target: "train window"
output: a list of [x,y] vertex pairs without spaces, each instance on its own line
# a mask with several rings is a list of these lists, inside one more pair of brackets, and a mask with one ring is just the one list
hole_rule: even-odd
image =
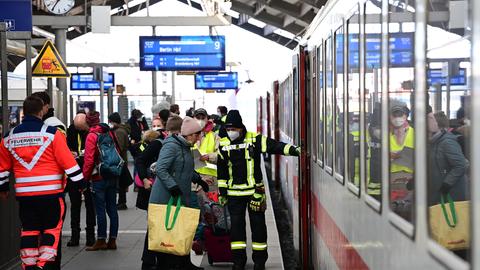
[[348,49],[347,65],[348,79],[348,100],[347,104],[348,108],[348,129],[347,138],[348,160],[348,181],[353,184],[358,188],[360,187],[360,67],[360,56],[359,52],[360,44],[359,40],[360,27],[359,20],[360,18],[358,9],[347,21],[348,39],[347,45]]
[[315,103],[316,99],[317,91],[317,64],[316,47],[311,52],[312,57],[311,66],[310,91],[308,91],[309,95],[308,99],[310,103],[309,104],[307,113],[308,119],[308,123],[312,123],[313,126],[310,131],[311,132],[308,144],[311,148],[310,150],[312,158],[316,162],[316,153],[317,145],[316,147],[317,142],[316,137],[317,129],[315,128],[317,121],[317,117],[316,113],[317,107]]
[[317,53],[317,59],[318,65],[317,70],[318,70],[317,74],[318,78],[317,97],[317,124],[318,130],[317,135],[318,133],[317,142],[317,156],[321,166],[323,166],[324,146],[324,104],[324,82],[323,75],[324,77],[323,70],[323,58],[324,54],[323,45],[322,43],[318,48]]
[[344,91],[345,93],[344,84],[344,30],[343,25],[335,31],[335,91],[334,95],[335,107],[334,115],[335,137],[335,172],[343,181],[345,157],[344,152],[344,130],[345,132],[344,123]]
[[381,148],[382,130],[381,122],[382,72],[381,66],[382,61],[381,30],[381,9],[370,0],[365,3],[365,18],[366,16],[365,32],[366,36],[364,49],[365,69],[365,102],[364,106],[365,110],[365,136],[366,140],[364,157],[365,159],[366,185],[365,189],[366,193],[381,203],[381,176],[382,152]]
[[388,136],[389,146],[389,195],[390,207],[392,211],[405,220],[413,223],[414,213],[414,186],[414,149],[415,145],[414,138],[414,118],[411,112],[413,108],[414,79],[414,20],[412,14],[416,11],[411,5],[411,1],[405,0],[399,0],[397,5],[389,5],[389,43],[388,56],[389,62],[388,66],[389,132]]
[[330,169],[330,173],[333,166],[333,129],[334,131],[333,116],[333,80],[332,45],[332,39],[330,36],[325,43],[325,67],[326,85],[325,90],[326,106],[325,110],[326,126],[326,136],[325,149],[326,155],[325,160],[326,166]]
[[471,32],[472,24],[469,18],[468,5],[474,1],[447,1],[442,1],[441,11],[446,12],[451,15],[441,22],[431,20],[427,25],[427,80],[426,85],[428,90],[427,121],[427,196],[429,219],[429,230],[431,238],[464,260],[470,261],[470,222],[469,199],[471,175],[469,167],[471,139],[470,135],[471,103],[471,88],[469,83],[471,48]]

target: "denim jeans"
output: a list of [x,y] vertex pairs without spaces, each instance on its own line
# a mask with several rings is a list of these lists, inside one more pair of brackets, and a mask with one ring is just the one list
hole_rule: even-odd
[[109,237],[112,239],[116,239],[118,234],[119,220],[116,203],[117,185],[117,179],[102,179],[102,180],[93,182],[92,184],[95,207],[96,211],[97,221],[97,239],[106,239],[107,235],[107,225],[106,214],[108,214],[110,221],[110,233]]

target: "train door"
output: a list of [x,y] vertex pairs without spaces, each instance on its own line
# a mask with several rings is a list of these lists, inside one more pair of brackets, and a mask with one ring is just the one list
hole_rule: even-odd
[[301,242],[300,246],[301,262],[302,269],[311,269],[311,265],[310,232],[310,210],[311,206],[310,189],[310,167],[308,159],[308,149],[310,149],[308,135],[309,132],[307,114],[309,104],[307,96],[310,86],[308,73],[309,69],[308,53],[306,47],[300,47],[297,65],[297,73],[294,77],[294,97],[296,113],[295,125],[296,143],[301,146],[301,155],[299,161],[299,174],[300,212],[300,228]]
[[[273,87],[273,93],[274,97],[273,104],[273,111],[274,121],[273,126],[274,136],[273,138],[278,141],[280,140],[280,136],[279,115],[279,81],[275,81]],[[275,181],[275,187],[278,191],[280,188],[280,173],[279,169],[280,163],[280,156],[278,155],[274,155],[274,162],[272,176],[274,177]]]

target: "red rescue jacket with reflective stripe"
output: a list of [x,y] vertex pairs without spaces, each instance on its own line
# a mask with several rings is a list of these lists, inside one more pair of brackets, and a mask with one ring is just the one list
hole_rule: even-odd
[[73,181],[83,181],[83,175],[81,170],[69,149],[64,134],[55,128],[44,124],[40,119],[30,116],[26,116],[22,124],[11,130],[7,136],[0,142],[0,182],[0,191],[4,190],[8,190],[8,173],[13,171],[15,179],[15,189],[17,197],[26,197],[52,195],[62,196],[66,182],[65,173]]

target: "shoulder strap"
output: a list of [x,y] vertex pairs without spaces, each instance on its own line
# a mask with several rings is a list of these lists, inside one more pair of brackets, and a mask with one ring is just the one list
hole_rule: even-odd
[[120,151],[120,147],[115,134],[114,132],[110,130],[109,132],[108,130],[108,133],[113,140],[118,153],[122,152]]

